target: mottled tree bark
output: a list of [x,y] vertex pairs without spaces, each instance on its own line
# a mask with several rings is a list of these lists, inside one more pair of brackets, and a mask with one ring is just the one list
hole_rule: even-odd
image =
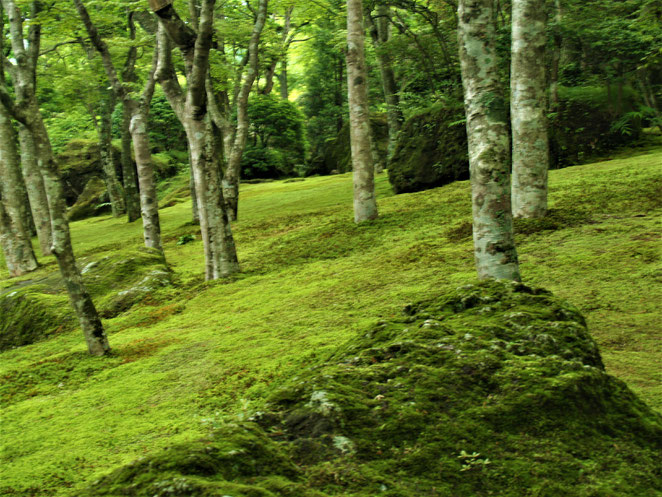
[[388,154],[389,160],[395,148],[398,134],[401,128],[404,119],[401,111],[397,84],[395,78],[392,59],[388,51],[384,49],[384,45],[390,40],[390,25],[389,21],[390,13],[389,5],[381,4],[377,6],[377,19],[367,16],[371,26],[370,32],[376,49],[382,80],[382,87],[387,108],[387,116],[389,140],[388,147]]
[[119,217],[125,214],[126,210],[125,206],[124,193],[116,172],[113,158],[112,141],[112,114],[115,107],[115,98],[111,97],[102,110],[99,126],[99,142],[101,159],[105,181],[110,200],[113,217]]
[[365,57],[363,22],[363,12],[361,0],[347,0],[347,51],[346,55],[348,79],[348,98],[349,104],[351,151],[353,171],[354,205],[354,219],[357,224],[376,218],[378,214],[374,184],[374,167],[372,154],[370,120],[368,102],[368,84]]
[[482,279],[489,278],[519,280],[520,276],[513,232],[510,193],[510,172],[509,141],[506,105],[500,88],[493,5],[493,0],[460,0],[458,8],[458,40],[466,113],[472,196],[474,252],[478,275]]
[[[214,135],[214,124],[209,113],[207,82],[215,0],[204,0],[201,5],[197,34],[182,21],[173,7],[169,6],[156,12],[159,19],[159,60],[157,77],[175,113],[184,127],[189,145],[192,173],[195,188],[201,232],[205,256],[205,275],[208,280],[226,277],[240,270],[222,188],[222,172],[219,161],[223,154],[222,138]],[[185,91],[180,87],[171,57],[170,39],[178,46],[186,63],[187,86]]]
[[[6,10],[10,24],[10,36],[15,64],[11,69],[15,91],[15,101],[11,96],[4,85],[0,85],[0,100],[10,114],[27,128],[33,137],[38,167],[42,177],[49,208],[52,238],[52,252],[55,256],[72,305],[76,313],[87,342],[89,352],[94,355],[105,355],[110,349],[104,330],[94,305],[83,283],[81,275],[76,264],[71,242],[66,212],[66,206],[59,171],[55,161],[47,131],[40,113],[36,95],[36,64],[39,53],[39,44],[41,29],[39,23],[33,22],[28,29],[27,41],[24,37],[23,18],[14,0],[2,0],[2,4]],[[41,7],[40,2],[32,2],[30,19],[36,19]]]
[[558,90],[558,84],[561,55],[563,44],[563,40],[561,32],[561,25],[563,18],[563,14],[561,0],[554,0],[554,8],[555,12],[554,19],[555,27],[554,25],[553,36],[554,48],[552,54],[549,78],[549,110],[555,112],[558,108],[559,101]]
[[248,65],[246,73],[240,84],[240,91],[236,101],[237,115],[237,125],[234,134],[234,141],[229,155],[223,182],[223,192],[229,217],[232,222],[237,219],[238,211],[239,184],[241,173],[241,162],[247,139],[249,123],[247,111],[248,99],[258,71],[258,52],[260,37],[266,21],[267,14],[268,0],[259,0],[257,14],[248,48]]
[[16,135],[7,111],[4,107],[0,107],[0,204],[3,204],[3,213],[5,217],[3,221],[3,236],[7,237],[3,244],[6,260],[11,276],[18,276],[34,270],[39,266],[33,251],[29,234],[29,228],[25,224],[25,214],[24,209],[25,187],[21,172],[19,155],[17,150]]
[[547,105],[545,61],[546,33],[546,16],[544,0],[512,0],[512,42],[511,87],[512,157],[512,207],[514,216],[524,218],[541,218],[547,214],[547,183],[549,164],[549,149],[546,110]]
[[149,106],[153,95],[155,83],[154,74],[156,69],[158,45],[155,49],[152,69],[148,77],[142,94],[137,98],[133,96],[129,88],[121,82],[106,43],[102,40],[85,7],[82,0],[74,0],[74,4],[95,48],[101,57],[106,74],[115,93],[122,101],[125,115],[130,116],[129,129],[131,136],[138,173],[138,181],[140,188],[140,207],[142,216],[144,241],[147,247],[163,251],[161,239],[157,194],[148,136],[148,118]]

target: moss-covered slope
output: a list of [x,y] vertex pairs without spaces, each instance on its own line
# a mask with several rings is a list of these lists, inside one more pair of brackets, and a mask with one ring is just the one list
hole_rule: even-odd
[[240,497],[387,496],[537,496],[650,497],[662,494],[662,469],[658,463],[662,447],[662,418],[640,401],[623,383],[606,374],[598,350],[578,312],[549,293],[519,284],[492,282],[466,286],[431,301],[405,307],[405,316],[380,323],[271,394],[266,411],[255,414],[250,422],[224,425],[207,439],[175,447],[126,466],[91,485],[86,496],[226,496]]

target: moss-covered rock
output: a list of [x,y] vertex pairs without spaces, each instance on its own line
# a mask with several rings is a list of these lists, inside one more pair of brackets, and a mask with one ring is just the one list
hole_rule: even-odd
[[[313,156],[306,170],[307,175],[321,174],[322,175],[333,173],[344,173],[352,170],[349,123],[346,122],[342,127],[336,138],[323,143],[317,151],[313,151]],[[386,116],[380,114],[371,116],[371,123],[372,137],[374,141],[375,149],[380,160],[385,163],[387,154],[388,142],[388,130]]]
[[599,351],[578,311],[545,291],[510,282],[488,282],[461,288],[431,301],[405,307],[404,317],[382,322],[275,391],[251,423],[227,425],[208,438],[144,458],[95,482],[85,495],[106,496],[355,496],[479,496],[654,497],[662,492],[662,468],[658,463],[662,444],[662,418],[640,401],[624,384],[605,373]]
[[400,133],[394,153],[388,168],[389,180],[395,193],[403,193],[419,191],[444,185],[454,181],[469,179],[469,164],[467,152],[467,138],[462,109],[453,107],[434,107],[407,120]]
[[[65,196],[68,205],[73,205],[81,194],[92,178],[103,179],[103,168],[101,162],[100,147],[96,140],[74,139],[69,142],[57,158],[61,173]],[[122,174],[120,161],[121,153],[119,149],[114,148],[113,158],[117,175],[121,178]]]
[[[163,255],[152,249],[143,248],[133,250],[121,251],[99,258],[80,258],[79,262],[84,282],[102,318],[112,318],[144,300],[161,288],[171,284],[171,273],[166,264]],[[35,281],[27,281],[16,287],[3,290],[0,294],[0,350],[26,345],[45,338],[58,331],[69,330],[77,323],[62,281],[58,272],[53,272]]]
[[105,182],[101,178],[93,177],[87,183],[83,191],[76,200],[75,204],[69,208],[67,215],[70,221],[74,221],[110,212],[111,208]]

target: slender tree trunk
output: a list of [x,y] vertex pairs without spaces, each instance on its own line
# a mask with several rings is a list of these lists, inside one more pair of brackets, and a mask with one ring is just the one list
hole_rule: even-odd
[[115,99],[111,97],[110,101],[102,110],[99,129],[99,142],[101,159],[105,181],[110,200],[113,217],[119,217],[125,214],[126,209],[125,206],[124,193],[116,172],[113,158],[112,141],[112,114],[115,107]]
[[131,149],[131,134],[130,130],[131,122],[131,114],[123,105],[122,133],[121,140],[121,159],[125,197],[126,211],[129,223],[133,222],[140,218],[140,201],[139,192],[137,184],[137,175],[132,158]]
[[268,0],[259,0],[257,15],[248,48],[249,60],[245,78],[241,84],[241,89],[237,99],[237,123],[234,141],[229,157],[223,181],[223,195],[225,199],[230,220],[235,222],[238,214],[239,184],[241,173],[241,162],[247,139],[249,124],[247,110],[249,96],[258,72],[258,53],[260,37],[266,21],[267,14]]
[[[189,185],[191,193],[192,221],[193,224],[200,224],[200,218],[198,202],[197,195],[195,187],[195,183],[192,170],[191,168],[190,179],[190,185]],[[192,169],[192,155],[189,147],[188,155],[189,157],[189,165]]]
[[510,194],[510,172],[509,141],[506,106],[499,83],[499,73],[494,22],[493,0],[460,0],[458,11],[458,39],[467,123],[472,194],[474,253],[479,278],[486,278],[520,280],[519,269],[513,234]]
[[19,123],[18,127],[19,141],[21,152],[21,164],[29,201],[29,203],[42,254],[46,256],[50,254],[52,239],[50,216],[48,204],[44,182],[38,167],[37,161],[36,148],[32,134],[23,124]]
[[280,62],[280,71],[278,75],[279,84],[280,90],[280,95],[283,100],[289,100],[288,65],[287,57]]
[[4,217],[2,224],[3,236],[9,237],[3,243],[6,262],[12,276],[18,276],[37,269],[38,265],[31,243],[28,226],[25,225],[24,199],[26,194],[20,167],[20,161],[16,141],[16,134],[6,109],[0,106],[0,205],[4,204],[2,208]]
[[541,218],[547,214],[547,190],[549,162],[549,148],[546,113],[546,91],[545,58],[546,36],[546,16],[544,0],[512,0],[512,38],[511,93],[512,152],[512,207],[514,216],[524,218]]
[[371,33],[376,49],[382,80],[382,85],[385,101],[387,105],[387,116],[389,140],[388,147],[388,158],[390,159],[396,146],[398,133],[401,129],[404,118],[400,106],[397,83],[396,83],[392,60],[390,54],[385,50],[384,46],[390,39],[390,25],[389,21],[390,11],[389,5],[381,4],[377,7],[378,18],[375,20],[368,16],[372,26]]
[[550,74],[549,105],[549,110],[555,112],[558,108],[559,103],[558,88],[559,70],[561,57],[561,53],[563,45],[563,39],[561,33],[562,14],[563,16],[561,0],[554,0],[555,18],[555,23],[553,35],[554,45],[554,49],[552,55]]
[[361,0],[347,0],[347,55],[348,93],[350,120],[351,151],[353,170],[354,198],[354,219],[356,223],[360,223],[377,218],[378,214],[374,183],[374,167],[372,155],[370,121],[368,102],[368,83],[365,57],[363,23],[363,12]]
[[147,116],[143,113],[136,102],[125,102],[125,108],[131,108],[132,115],[130,128],[140,187],[140,204],[142,217],[144,241],[146,247],[163,251],[161,239],[159,214],[158,213],[158,200],[154,172],[149,143]]

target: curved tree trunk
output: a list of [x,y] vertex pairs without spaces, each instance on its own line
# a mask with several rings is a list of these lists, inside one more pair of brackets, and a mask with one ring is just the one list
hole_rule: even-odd
[[347,51],[348,93],[350,120],[351,151],[353,170],[354,196],[354,221],[359,223],[376,218],[378,215],[374,184],[374,168],[372,155],[370,123],[368,100],[368,83],[365,57],[363,23],[363,12],[361,0],[347,0]]
[[493,4],[493,0],[460,0],[458,11],[458,39],[467,123],[472,196],[474,252],[479,279],[487,278],[520,280],[519,268],[513,233],[510,193],[510,165],[508,128],[506,106],[499,83]]
[[541,218],[547,214],[547,187],[549,163],[549,149],[546,112],[546,89],[545,58],[546,36],[546,16],[544,0],[513,0],[512,11],[511,107],[512,139],[512,207],[514,216],[524,218]]
[[260,37],[266,21],[267,14],[268,0],[259,0],[257,15],[248,49],[249,55],[247,72],[245,78],[241,84],[241,88],[237,100],[237,124],[232,147],[223,180],[223,192],[230,220],[233,221],[237,219],[238,209],[239,184],[241,173],[241,162],[247,139],[249,123],[247,111],[248,99],[258,71],[258,52]]

